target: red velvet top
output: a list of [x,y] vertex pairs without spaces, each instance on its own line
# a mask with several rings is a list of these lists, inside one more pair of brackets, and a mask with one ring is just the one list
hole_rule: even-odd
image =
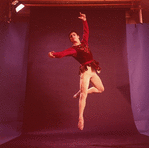
[[58,52],[54,52],[53,55],[57,58],[61,58],[67,56],[71,56],[75,58],[81,65],[84,65],[85,63],[89,63],[88,64],[92,62],[93,61],[93,57],[91,52],[88,46],[89,30],[88,24],[87,21],[83,21],[83,38],[80,45],[76,46],[73,46],[69,48],[64,50],[65,51]]

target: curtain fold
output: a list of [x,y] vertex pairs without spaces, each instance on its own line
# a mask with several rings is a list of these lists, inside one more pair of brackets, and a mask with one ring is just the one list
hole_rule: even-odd
[[132,112],[133,110],[134,120],[137,128],[140,133],[149,136],[149,65],[148,67],[149,59],[149,24],[141,24],[133,25],[135,24],[130,24],[126,26],[127,32],[127,42],[128,62],[130,84],[131,98]]

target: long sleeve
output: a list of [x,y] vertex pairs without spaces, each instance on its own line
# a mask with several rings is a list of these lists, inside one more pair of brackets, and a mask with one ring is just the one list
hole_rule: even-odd
[[87,21],[83,21],[83,38],[81,42],[86,42],[84,43],[88,44],[89,33],[89,29]]
[[53,55],[57,58],[61,58],[67,56],[74,56],[76,54],[76,50],[71,47],[69,48],[64,50],[60,52],[54,52]]

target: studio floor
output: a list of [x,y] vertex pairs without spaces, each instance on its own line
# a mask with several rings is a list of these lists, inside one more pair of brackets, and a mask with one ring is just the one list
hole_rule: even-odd
[[64,132],[59,133],[55,132],[56,133],[52,133],[44,131],[45,132],[37,132],[27,133],[20,136],[0,146],[2,148],[67,148],[71,147],[84,148],[149,148],[149,137],[138,133],[119,133],[115,132],[111,133],[93,133],[89,132],[83,133],[80,132],[76,133],[62,133]]

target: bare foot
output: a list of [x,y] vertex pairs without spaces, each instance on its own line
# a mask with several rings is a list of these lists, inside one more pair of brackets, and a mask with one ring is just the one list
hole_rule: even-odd
[[78,126],[79,129],[82,130],[83,130],[84,126],[84,119],[82,118],[83,119],[79,119]]

